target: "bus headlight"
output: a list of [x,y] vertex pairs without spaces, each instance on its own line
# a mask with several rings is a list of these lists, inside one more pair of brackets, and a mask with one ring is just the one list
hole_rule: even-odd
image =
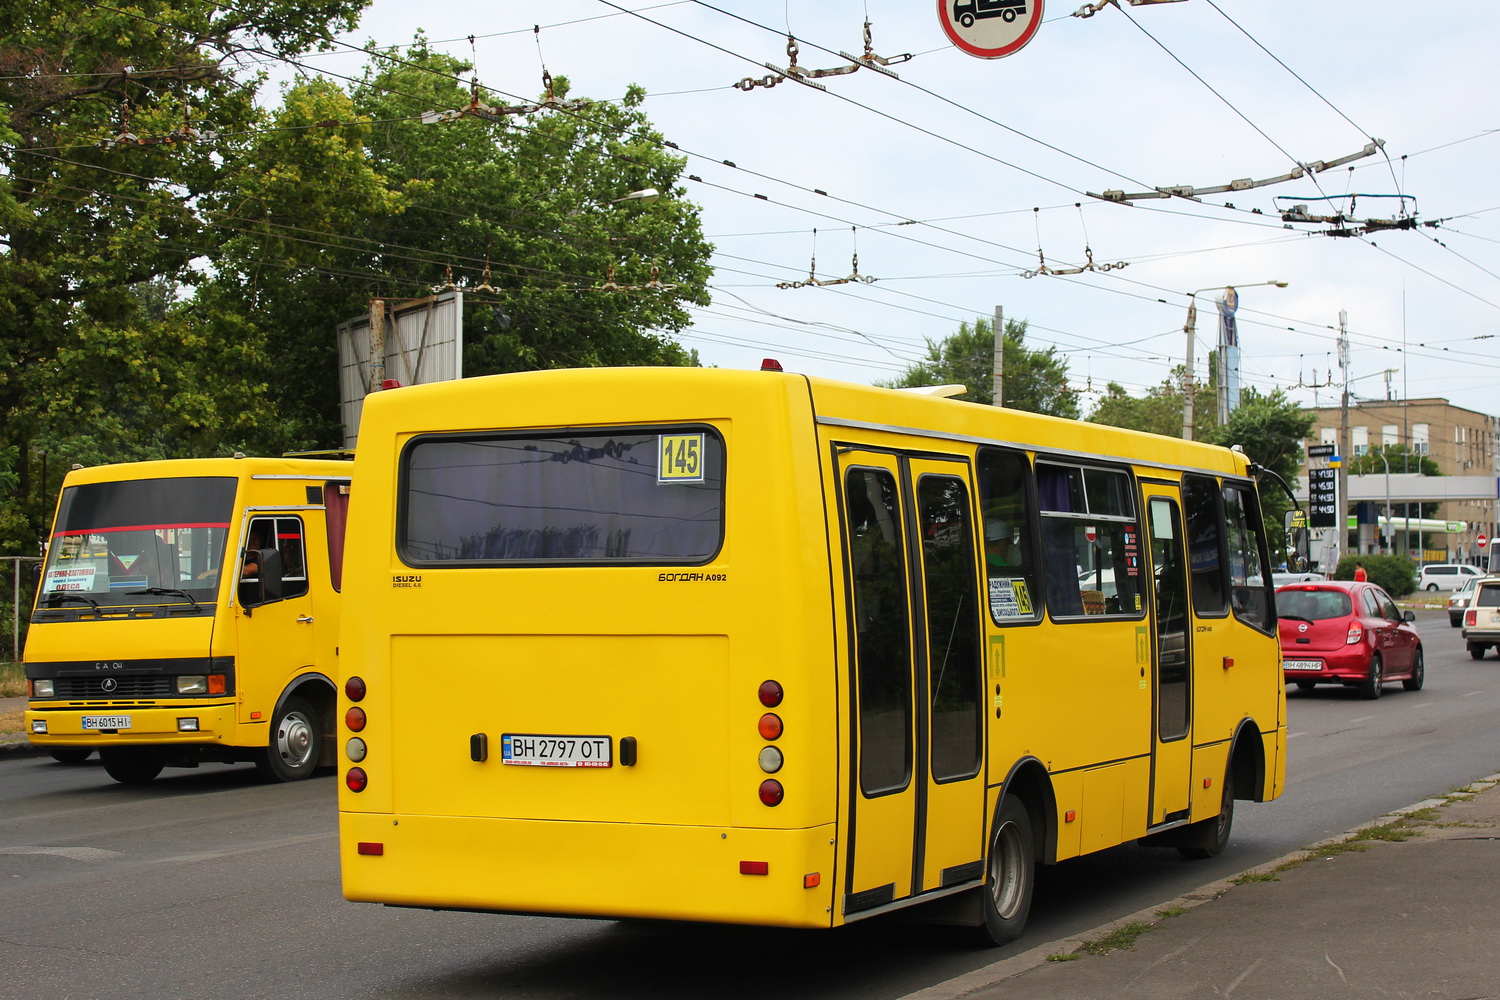
[[36,679],[32,681],[32,696],[36,698],[50,698],[54,697],[55,687],[54,680],[50,679]]
[[195,732],[199,731],[199,720],[195,717],[189,718],[177,718],[177,727],[179,732]]
[[176,692],[181,695],[200,694],[208,693],[207,675],[184,675],[176,678]]
[[34,719],[31,724],[31,731],[33,734],[46,735],[48,731],[47,721],[42,719]]

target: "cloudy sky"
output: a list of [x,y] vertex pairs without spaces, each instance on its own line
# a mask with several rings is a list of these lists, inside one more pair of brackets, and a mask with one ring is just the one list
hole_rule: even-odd
[[[624,0],[376,1],[348,41],[406,44],[420,28],[439,49],[473,60],[492,101],[536,98],[543,68],[572,80],[572,96],[617,99],[632,82],[647,88],[649,118],[688,158],[683,196],[701,206],[705,233],[716,248],[713,299],[681,339],[711,365],[749,368],[776,356],[787,369],[863,382],[892,378],[963,321],[1003,311],[1029,323],[1029,345],[1058,348],[1086,411],[1109,380],[1141,394],[1184,360],[1188,294],[1201,289],[1195,360],[1200,379],[1217,336],[1213,289],[1239,285],[1243,382],[1285,389],[1303,403],[1336,404],[1342,383],[1335,345],[1341,310],[1348,312],[1350,391],[1361,398],[1439,396],[1478,411],[1500,414],[1500,126],[1493,47],[1500,34],[1500,4],[1203,0],[1106,7],[1091,18],[1072,16],[1078,6],[1048,3],[1033,41],[1009,59],[978,60],[949,43],[933,0]],[[868,19],[874,53],[892,59],[897,80],[866,70],[825,79],[826,92],[792,83],[742,90],[734,84],[786,66],[788,31],[806,70],[849,65],[839,52],[861,54]],[[1304,178],[1225,194],[1115,204],[1089,194],[1266,179],[1360,152],[1375,138],[1385,142],[1376,153]],[[1284,223],[1282,213],[1300,204],[1309,216],[1347,215],[1356,234],[1334,239],[1327,223]],[[778,290],[808,277],[813,255],[821,281],[855,273],[872,281]],[[331,72],[356,73],[360,58],[347,52],[319,59]],[[1416,229],[1364,232],[1370,222],[1416,218]],[[1095,268],[1071,276],[1033,272],[1084,267],[1090,250]]]

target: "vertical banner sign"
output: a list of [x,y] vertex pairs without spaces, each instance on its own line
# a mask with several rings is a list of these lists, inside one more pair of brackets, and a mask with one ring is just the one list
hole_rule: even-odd
[[1309,468],[1309,523],[1312,528],[1338,527],[1338,504],[1337,491],[1338,469],[1329,465],[1336,452],[1336,446],[1331,444],[1308,446],[1307,453]]
[[1036,33],[1042,18],[1043,0],[937,0],[939,19],[946,35],[956,47],[977,58],[994,59],[1011,55],[1026,45]]

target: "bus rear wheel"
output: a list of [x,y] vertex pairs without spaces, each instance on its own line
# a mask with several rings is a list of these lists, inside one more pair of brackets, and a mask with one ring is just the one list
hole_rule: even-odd
[[267,747],[262,750],[256,761],[257,769],[265,780],[284,782],[297,781],[311,777],[320,759],[322,739],[316,714],[309,703],[301,697],[294,696],[286,699],[272,720]]
[[1223,783],[1220,810],[1217,816],[1191,824],[1185,831],[1186,837],[1178,849],[1182,857],[1192,860],[1203,860],[1216,857],[1227,847],[1232,829],[1235,800],[1233,782],[1226,777]]
[[984,932],[990,942],[999,945],[1016,940],[1025,931],[1035,883],[1035,854],[1033,829],[1025,804],[1015,797],[1006,795],[998,811],[986,861],[987,871],[986,884],[980,892]]
[[136,785],[149,783],[160,773],[164,766],[163,761],[151,751],[135,748],[108,748],[100,750],[101,761],[106,772],[113,779],[123,784]]

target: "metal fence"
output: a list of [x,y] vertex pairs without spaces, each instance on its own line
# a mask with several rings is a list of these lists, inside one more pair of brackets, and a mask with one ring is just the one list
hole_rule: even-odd
[[36,578],[33,564],[40,563],[40,556],[0,556],[0,567],[7,567],[10,585],[0,597],[0,609],[4,609],[3,621],[0,625],[0,661],[18,660],[24,644],[25,633],[35,595]]

